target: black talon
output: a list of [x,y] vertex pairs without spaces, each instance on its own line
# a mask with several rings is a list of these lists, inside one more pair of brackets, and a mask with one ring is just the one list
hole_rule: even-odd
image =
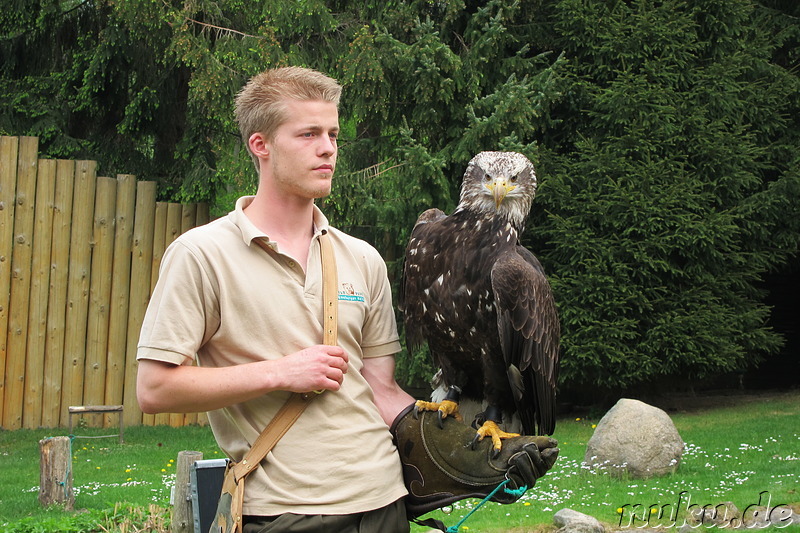
[[480,434],[476,433],[476,434],[472,441],[471,440],[470,448],[473,450],[475,450],[477,446],[477,444],[480,440]]
[[492,450],[491,459],[496,460],[499,456],[501,452],[501,450],[496,449],[493,445]]
[[443,429],[443,415],[442,411],[437,411],[438,417],[438,418],[437,422],[440,429]]
[[420,411],[419,406],[415,405],[413,411],[413,416],[415,420],[418,420],[419,418],[419,413]]

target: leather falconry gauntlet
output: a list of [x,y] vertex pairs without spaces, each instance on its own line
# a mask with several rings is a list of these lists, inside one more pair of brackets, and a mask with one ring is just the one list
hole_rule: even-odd
[[[401,458],[405,483],[409,493],[406,499],[406,506],[411,519],[466,498],[484,498],[497,488],[500,483],[509,480],[504,489],[515,491],[524,486],[529,488],[554,465],[559,452],[556,440],[545,436],[524,436],[505,439],[501,451],[497,455],[492,446],[491,439],[484,439],[471,447],[476,430],[450,417],[443,419],[441,428],[436,412],[421,412],[415,417],[413,404],[399,414],[390,428]],[[511,503],[517,500],[522,494],[512,494],[501,488],[491,499],[500,503]]]

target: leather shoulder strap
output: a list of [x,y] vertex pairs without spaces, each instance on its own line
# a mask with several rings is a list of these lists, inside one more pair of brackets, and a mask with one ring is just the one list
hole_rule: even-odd
[[324,313],[324,328],[323,343],[332,346],[337,344],[338,340],[337,328],[338,320],[338,278],[333,247],[327,231],[321,235],[319,239],[321,250],[322,262]]

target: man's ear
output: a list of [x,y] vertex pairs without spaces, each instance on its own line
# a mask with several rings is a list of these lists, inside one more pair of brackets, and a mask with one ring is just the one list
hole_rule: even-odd
[[269,158],[269,143],[265,136],[260,131],[252,134],[248,140],[248,142],[251,152],[260,160]]

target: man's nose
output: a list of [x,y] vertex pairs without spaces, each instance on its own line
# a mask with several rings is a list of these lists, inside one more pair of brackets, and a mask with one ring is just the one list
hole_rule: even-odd
[[322,135],[319,147],[320,151],[324,154],[328,154],[335,153],[337,149],[336,140],[328,136]]

